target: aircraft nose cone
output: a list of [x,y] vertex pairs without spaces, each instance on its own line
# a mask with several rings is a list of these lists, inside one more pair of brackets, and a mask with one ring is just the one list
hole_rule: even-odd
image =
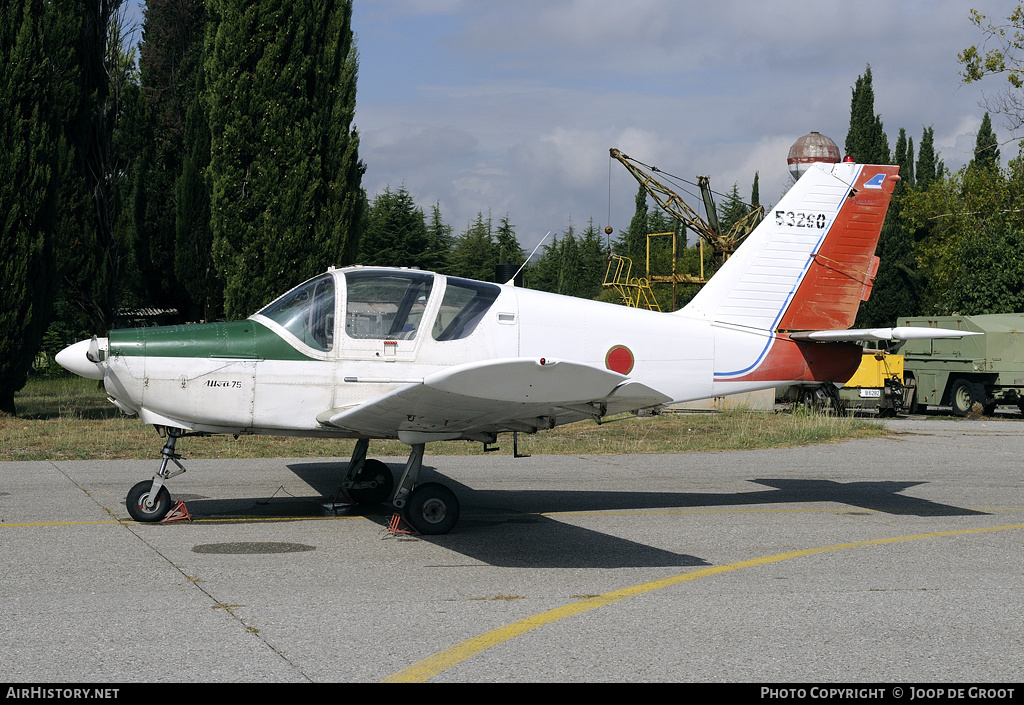
[[55,361],[70,372],[85,378],[100,380],[104,378],[104,363],[91,360],[89,356],[91,346],[96,346],[92,354],[93,359],[100,359],[96,353],[101,348],[105,350],[107,339],[98,339],[83,340],[64,349],[55,355]]

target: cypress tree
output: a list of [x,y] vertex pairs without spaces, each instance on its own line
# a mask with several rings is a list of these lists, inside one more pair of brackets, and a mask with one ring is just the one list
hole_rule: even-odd
[[759,172],[755,172],[755,176],[752,184],[750,205],[754,207],[760,206],[759,193]]
[[246,316],[294,284],[334,265],[342,265],[355,260],[366,201],[360,182],[364,168],[358,157],[358,136],[351,126],[355,108],[357,61],[351,28],[352,0],[210,0],[205,62],[211,143],[210,179],[214,262],[224,284],[225,308],[229,318]]
[[990,116],[987,111],[983,117],[981,125],[977,134],[972,164],[977,167],[992,170],[998,170],[1000,163],[1000,156],[997,138],[992,128]]
[[852,91],[850,125],[845,144],[846,153],[862,164],[888,164],[890,159],[888,143],[880,116],[874,114],[874,99],[871,69],[867,66],[865,73],[857,79]]
[[[148,0],[139,52],[140,79],[146,103],[143,148],[134,169],[135,183],[133,191],[132,226],[145,300],[152,305],[189,310],[190,317],[198,314],[206,299],[208,257],[196,259],[195,243],[187,241],[194,233],[182,219],[196,221],[208,215],[197,190],[204,165],[200,144],[209,152],[208,137],[204,140],[203,129],[199,124],[203,112],[200,105],[202,57],[206,16],[204,3],[199,0]],[[183,197],[197,199],[186,204],[194,212],[186,212],[177,202],[179,187]],[[181,184],[186,159],[190,160],[187,184]],[[179,229],[185,239],[182,251],[177,250]]]
[[934,130],[931,126],[924,128],[916,165],[916,184],[918,188],[924,190],[941,175],[941,171],[934,148]]
[[192,320],[201,317],[208,321],[218,318],[222,307],[222,286],[213,263],[209,182],[206,178],[210,156],[210,136],[206,113],[200,100],[203,78],[201,70],[194,73],[193,99],[189,100],[186,114],[181,172],[174,183],[174,277],[188,294],[188,303],[181,299],[178,306],[188,306],[187,319]]
[[907,190],[913,188],[915,184],[914,155],[913,139],[907,136],[905,128],[900,128],[894,155],[894,162],[899,168],[900,181],[897,183],[895,193],[902,196]]
[[69,243],[57,243],[63,209],[70,204],[62,199],[67,181],[73,177],[73,151],[63,132],[80,101],[78,60],[75,51],[82,21],[80,1],[9,0],[0,5],[0,64],[6,67],[0,82],[0,205],[0,351],[0,412],[15,413],[14,393],[22,387],[51,316],[56,276],[56,248]]
[[122,187],[134,156],[125,147],[123,119],[135,93],[135,61],[133,52],[123,53],[124,33],[122,0],[83,0],[79,5],[83,16],[77,47],[81,100],[76,114],[70,118],[69,134],[75,150],[75,183],[64,197],[75,200],[62,227],[74,245],[61,250],[58,262],[67,298],[88,318],[91,331],[102,336],[112,327],[115,307],[123,289],[123,278],[133,259],[131,244],[122,219]]
[[897,183],[896,188],[905,191],[907,184],[907,179],[904,171],[907,160],[908,142],[905,128],[900,127],[894,153],[894,161],[896,165],[900,167],[900,179]]
[[920,285],[915,256],[915,242],[913,229],[902,215],[902,199],[913,185],[913,140],[908,140],[905,129],[900,128],[893,159],[900,168],[901,179],[896,183],[892,201],[882,228],[876,253],[880,262],[869,300],[863,303],[859,310],[856,325],[860,327],[882,327],[895,325],[897,317],[915,315],[921,312]]

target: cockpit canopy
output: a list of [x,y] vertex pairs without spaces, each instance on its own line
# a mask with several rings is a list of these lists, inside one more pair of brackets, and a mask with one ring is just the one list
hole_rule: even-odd
[[[414,340],[421,330],[429,329],[433,340],[441,342],[463,339],[471,335],[501,292],[497,285],[411,270],[352,269],[337,272],[344,277],[344,312],[336,311],[335,273],[328,273],[312,279],[289,292],[262,309],[256,314],[276,322],[308,347],[325,352],[333,350],[336,343],[344,346],[344,341],[336,341],[335,315],[344,315],[344,331],[347,338],[357,340]],[[443,285],[444,293],[436,313],[428,313],[431,295]]]

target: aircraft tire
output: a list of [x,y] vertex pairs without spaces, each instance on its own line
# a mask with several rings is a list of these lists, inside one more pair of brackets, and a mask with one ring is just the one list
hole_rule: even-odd
[[170,509],[171,501],[169,493],[165,487],[161,487],[157,496],[157,500],[152,510],[147,510],[143,505],[152,488],[152,480],[147,480],[138,483],[130,489],[126,497],[126,507],[133,520],[140,522],[157,522],[163,519]]
[[358,504],[379,504],[385,502],[392,494],[394,487],[394,478],[389,468],[381,461],[374,459],[366,459],[363,466],[354,478],[356,482],[362,482],[370,480],[377,480],[377,486],[370,489],[357,489],[353,488],[348,491],[349,496]]
[[406,508],[406,520],[422,535],[438,535],[448,533],[457,523],[460,512],[459,501],[453,492],[440,483],[427,483],[416,487],[410,496]]

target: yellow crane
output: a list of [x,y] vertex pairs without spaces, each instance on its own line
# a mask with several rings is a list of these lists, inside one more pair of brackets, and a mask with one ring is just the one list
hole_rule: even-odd
[[[733,253],[744,238],[749,235],[763,218],[764,208],[757,205],[745,216],[732,225],[726,233],[721,230],[708,176],[698,176],[696,185],[700,188],[708,219],[703,218],[678,195],[655,176],[662,170],[632,158],[612,147],[609,156],[623,164],[661,208],[699,235],[702,245],[706,243],[712,248],[714,265],[716,269]],[[651,282],[668,281],[675,283],[707,283],[702,271],[699,278],[687,275],[653,276],[648,272],[648,278]]]

